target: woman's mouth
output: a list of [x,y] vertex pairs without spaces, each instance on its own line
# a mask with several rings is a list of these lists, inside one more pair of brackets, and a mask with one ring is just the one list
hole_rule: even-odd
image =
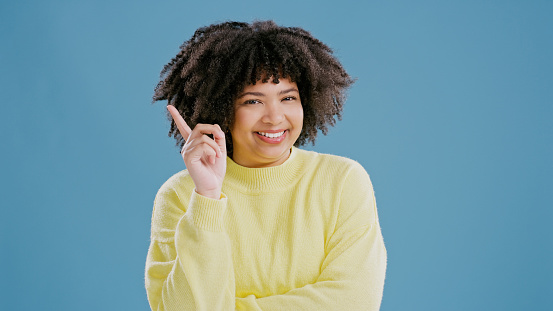
[[259,138],[263,141],[269,143],[280,143],[286,136],[287,130],[282,130],[284,131],[270,133],[266,132],[255,132],[258,138]]

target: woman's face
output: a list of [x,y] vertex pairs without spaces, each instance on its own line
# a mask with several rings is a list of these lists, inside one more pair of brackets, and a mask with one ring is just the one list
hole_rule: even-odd
[[280,165],[289,157],[291,148],[298,138],[301,132],[303,123],[303,110],[297,85],[288,79],[279,79],[280,83],[274,84],[270,78],[268,83],[258,82],[254,85],[247,85],[239,94],[234,102],[235,108],[234,124],[231,128],[233,147],[233,159],[237,164],[247,167],[266,167]]

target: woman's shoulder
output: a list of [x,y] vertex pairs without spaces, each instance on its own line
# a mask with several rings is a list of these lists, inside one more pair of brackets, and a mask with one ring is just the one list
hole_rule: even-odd
[[157,197],[165,196],[177,193],[188,193],[188,190],[194,189],[194,183],[189,173],[186,169],[176,173],[169,178],[162,184],[157,193]]
[[304,169],[304,178],[311,183],[329,186],[337,189],[345,186],[350,187],[354,187],[357,189],[372,189],[372,184],[369,175],[362,165],[357,161],[347,157],[304,150],[299,150],[298,155],[303,159]]
[[366,172],[362,165],[357,161],[353,159],[343,156],[331,154],[321,153],[313,151],[305,150],[301,149],[297,149],[300,157],[303,158],[304,163],[314,167],[318,170],[323,169],[327,169],[333,172],[347,173],[353,170],[353,171]]

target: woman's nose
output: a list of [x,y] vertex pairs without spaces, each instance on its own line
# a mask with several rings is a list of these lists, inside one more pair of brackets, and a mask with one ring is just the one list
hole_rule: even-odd
[[275,125],[280,123],[285,119],[284,112],[282,105],[279,100],[279,102],[278,103],[274,103],[266,104],[265,107],[265,112],[264,116],[262,120],[264,123],[273,124]]

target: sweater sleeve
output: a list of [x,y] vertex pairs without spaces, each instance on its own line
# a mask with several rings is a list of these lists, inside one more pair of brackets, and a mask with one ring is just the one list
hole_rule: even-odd
[[169,191],[160,191],[156,197],[152,219],[152,237],[147,257],[145,278],[146,288],[150,305],[152,310],[233,310],[235,303],[235,290],[234,275],[229,238],[224,230],[223,219],[227,199],[215,200],[204,197],[193,191],[190,198],[186,211],[182,211],[183,201],[173,189]]
[[373,190],[369,177],[363,168],[357,162],[347,174],[341,190],[335,189],[340,193],[339,210],[333,234],[324,247],[326,256],[322,264],[319,276],[315,283],[291,290],[284,294],[280,295],[258,298],[252,295],[244,298],[236,298],[237,310],[379,310],[383,291],[387,257],[379,224]]

